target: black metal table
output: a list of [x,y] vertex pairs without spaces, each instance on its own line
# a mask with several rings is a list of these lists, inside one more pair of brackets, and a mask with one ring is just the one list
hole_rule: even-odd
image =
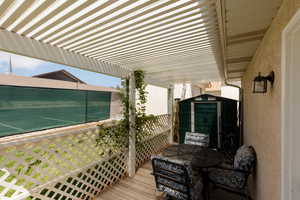
[[213,149],[202,147],[198,145],[182,144],[177,144],[168,147],[160,154],[164,157],[165,157],[169,158],[173,160],[178,160],[190,163],[192,168],[196,170],[200,170],[202,172],[203,176],[203,185],[204,183],[203,193],[204,199],[207,199],[208,195],[204,192],[208,192],[208,185],[207,168],[213,167],[218,165],[222,163],[224,159],[224,155],[221,153]]
[[224,158],[223,154],[213,149],[202,147],[197,145],[183,144],[177,144],[168,147],[163,151],[161,155],[165,157],[168,157],[174,160],[181,160],[190,162],[193,168],[200,168],[198,169],[213,167],[222,163]]

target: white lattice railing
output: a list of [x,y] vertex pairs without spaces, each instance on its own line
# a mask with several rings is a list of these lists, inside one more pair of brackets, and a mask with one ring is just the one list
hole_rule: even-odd
[[158,153],[160,151],[168,145],[169,141],[170,132],[169,121],[169,115],[159,115],[156,123],[154,125],[148,124],[147,127],[150,130],[148,131],[153,133],[144,138],[141,142],[137,143],[136,148],[136,168],[137,168],[142,165],[147,161],[150,159],[151,155]]
[[[0,143],[0,168],[5,168],[11,174],[4,179],[9,185],[25,188],[32,194],[25,200],[50,200],[54,199],[63,200],[92,199],[109,186],[121,179],[127,172],[127,167],[128,151],[125,149],[116,149],[108,151],[106,149],[113,149],[109,145],[103,146],[96,145],[97,131],[97,126],[88,128],[84,128],[80,130],[74,130],[62,133],[49,134],[36,137],[20,138]],[[156,152],[167,145],[168,139],[168,115],[163,115],[158,117],[158,122],[150,128],[153,134],[151,134],[137,145],[137,167],[146,160],[150,158],[151,154]],[[0,191],[9,190],[6,186],[0,185]]]
[[0,198],[2,200],[10,200],[8,199],[21,200],[26,198],[31,195],[30,194],[26,189],[20,186],[16,185],[17,179],[15,178],[7,179],[10,177],[10,173],[5,169],[0,169],[0,189],[1,187]]

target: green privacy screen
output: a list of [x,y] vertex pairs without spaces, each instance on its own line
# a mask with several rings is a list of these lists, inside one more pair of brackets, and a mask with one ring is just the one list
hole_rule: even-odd
[[74,90],[66,89],[36,88],[30,87],[6,86],[0,86],[0,136],[4,136],[40,130],[82,123],[107,119],[110,117],[110,104],[111,92]]

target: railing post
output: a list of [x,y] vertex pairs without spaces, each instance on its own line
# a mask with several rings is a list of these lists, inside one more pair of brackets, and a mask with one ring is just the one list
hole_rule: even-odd
[[173,117],[174,114],[173,113],[174,97],[174,87],[172,84],[168,89],[168,110],[169,118],[170,130],[169,143],[172,144],[173,142],[174,133],[173,120],[174,122]]
[[135,103],[136,97],[136,92],[134,72],[130,75],[129,82],[129,125],[130,123],[129,132],[129,148],[128,167],[128,171],[129,177],[133,177],[135,174],[136,168],[135,170],[136,162],[136,139],[135,120],[135,107],[136,101]]

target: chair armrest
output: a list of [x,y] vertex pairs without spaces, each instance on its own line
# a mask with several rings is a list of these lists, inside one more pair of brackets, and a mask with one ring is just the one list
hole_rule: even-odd
[[213,167],[210,168],[214,169],[220,169],[225,170],[238,172],[246,174],[250,174],[248,171],[239,169],[230,168],[222,166],[217,166]]

